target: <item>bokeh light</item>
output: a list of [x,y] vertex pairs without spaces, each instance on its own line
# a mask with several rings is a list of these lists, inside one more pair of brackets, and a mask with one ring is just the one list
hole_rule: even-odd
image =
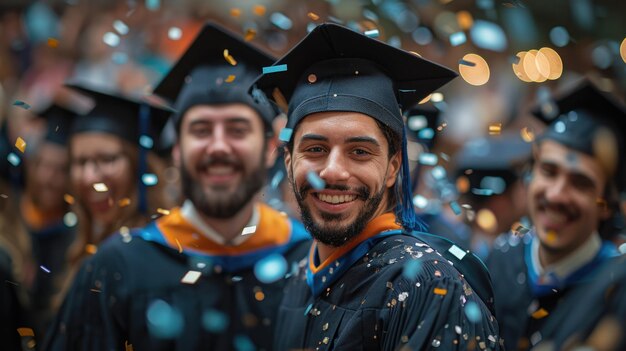
[[471,85],[478,86],[483,85],[489,81],[490,75],[490,71],[489,66],[485,60],[480,56],[476,54],[471,53],[467,54],[463,57],[463,61],[474,64],[472,66],[465,64],[459,64],[459,72],[461,76],[467,83]]

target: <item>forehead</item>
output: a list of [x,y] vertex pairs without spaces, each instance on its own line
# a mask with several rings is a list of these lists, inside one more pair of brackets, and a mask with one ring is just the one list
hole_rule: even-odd
[[314,113],[304,118],[298,125],[295,135],[296,141],[305,134],[315,134],[323,136],[330,140],[334,139],[341,140],[347,138],[358,136],[368,136],[376,139],[380,142],[386,142],[384,134],[378,125],[375,119],[367,115],[356,112],[341,112],[326,112]]
[[240,121],[246,121],[254,125],[262,125],[261,118],[256,111],[246,104],[238,103],[234,103],[230,104],[210,105],[197,105],[190,108],[183,116],[182,124],[184,125],[196,122],[202,122],[215,123],[226,122],[235,120]]
[[74,155],[89,154],[87,153],[118,150],[123,147],[123,139],[117,136],[108,133],[98,132],[82,132],[73,135],[70,140],[70,146],[71,154]]
[[543,163],[551,163],[556,165],[570,173],[578,173],[583,174],[592,179],[605,181],[606,176],[599,161],[593,157],[587,154],[567,147],[557,142],[550,140],[544,140],[538,146],[536,157],[536,161]]

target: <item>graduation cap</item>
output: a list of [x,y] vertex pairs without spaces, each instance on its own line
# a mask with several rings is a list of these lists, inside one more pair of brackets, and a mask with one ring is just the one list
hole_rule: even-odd
[[259,89],[276,99],[275,88],[289,101],[288,127],[294,129],[301,120],[312,113],[331,111],[346,111],[363,113],[390,127],[402,139],[403,163],[400,181],[395,182],[399,202],[396,208],[397,218],[406,230],[424,229],[413,210],[408,161],[406,154],[406,136],[401,110],[414,105],[433,91],[457,76],[453,71],[407,52],[339,25],[329,23],[317,26],[299,43],[273,65],[270,73],[263,74],[255,83],[252,90]]
[[47,124],[47,128],[44,140],[64,146],[66,146],[71,130],[72,122],[78,114],[74,111],[68,109],[56,103],[52,103],[47,108],[35,113],[38,117],[45,119]]
[[548,124],[548,128],[538,140],[553,140],[567,147],[597,158],[605,156],[600,144],[608,142],[612,152],[617,153],[610,162],[614,167],[613,178],[619,190],[623,192],[626,188],[626,107],[608,94],[601,91],[592,83],[588,80],[584,80],[573,89],[567,92],[554,101],[539,106],[532,111],[537,118]]
[[530,159],[532,148],[531,144],[524,141],[517,133],[514,134],[504,134],[497,137],[482,137],[468,141],[456,155],[455,177],[465,176],[469,181],[469,187],[475,195],[496,195],[501,194],[514,182],[520,178],[519,167]]
[[262,73],[262,67],[271,65],[275,59],[269,55],[242,40],[239,36],[209,21],[203,28],[187,50],[156,87],[153,92],[173,104],[176,111],[174,118],[177,130],[182,118],[187,110],[195,105],[206,104],[243,103],[251,107],[258,112],[266,126],[271,130],[271,122],[278,112],[275,108],[260,92],[256,92],[253,96],[248,93],[248,89],[253,80]]
[[403,112],[406,119],[406,125],[408,136],[423,145],[428,149],[431,149],[434,145],[437,133],[435,132],[438,125],[438,120],[440,113],[434,106],[424,105],[417,105]]
[[[71,129],[71,134],[85,132],[103,132],[117,136],[134,144],[138,143],[144,135],[154,140],[158,140],[172,110],[166,107],[159,106],[137,99],[122,95],[118,93],[105,91],[83,85],[73,84],[66,84],[66,86],[93,99],[95,103],[94,108],[84,115],[75,115]],[[143,142],[142,147],[147,145]]]

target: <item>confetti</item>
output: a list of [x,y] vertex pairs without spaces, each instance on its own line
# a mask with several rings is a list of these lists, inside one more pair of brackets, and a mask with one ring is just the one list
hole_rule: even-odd
[[262,259],[255,264],[254,269],[254,273],[258,280],[262,282],[267,284],[272,283],[284,277],[287,271],[288,267],[287,262],[283,256],[279,254],[271,254]]
[[170,211],[166,209],[161,208],[157,208],[157,213],[164,215],[169,215],[170,213]]
[[437,295],[442,295],[442,296],[447,294],[447,289],[441,288],[434,288],[433,293]]
[[230,16],[237,18],[241,15],[241,10],[238,8],[231,8],[230,11]]
[[513,225],[514,227],[512,230],[516,236],[522,236],[526,234],[530,231],[530,229],[525,227],[521,224],[518,222]]
[[229,75],[225,80],[226,83],[230,83],[234,81],[236,77],[235,75]]
[[315,190],[320,190],[324,189],[326,185],[324,181],[318,175],[318,174],[310,170],[307,174],[307,180]]
[[29,104],[20,100],[16,100],[13,102],[13,106],[21,107],[22,108],[26,110],[30,109],[32,107]]
[[77,215],[73,212],[67,212],[63,217],[63,223],[68,227],[74,227],[78,223],[78,219]]
[[91,244],[87,244],[85,247],[85,252],[89,254],[96,254],[98,250],[96,245]]
[[15,153],[11,152],[7,155],[7,159],[9,163],[16,167],[20,165],[21,161],[21,159]]
[[243,229],[241,235],[248,235],[254,233],[256,230],[256,226],[249,226],[244,228]]
[[235,66],[237,65],[237,61],[229,54],[229,50],[224,48],[223,55],[227,62],[233,66]]
[[269,66],[263,67],[262,72],[263,74],[267,74],[281,72],[287,71],[287,64],[283,64],[279,65]]
[[465,256],[467,253],[462,249],[456,245],[453,245],[447,250],[461,261]]
[[413,197],[413,205],[417,207],[418,208],[423,209],[427,207],[429,202],[427,198],[421,195],[418,194]]
[[103,183],[95,183],[94,182],[93,187],[96,192],[106,192],[108,191],[108,187]]
[[432,346],[436,348],[440,346],[441,345],[441,341],[438,339],[433,339],[432,344]]
[[249,338],[245,335],[240,334],[235,336],[234,341],[233,339],[234,349],[237,351],[255,351],[256,347]]
[[120,35],[124,35],[128,34],[129,30],[129,28],[123,21],[119,20],[115,20],[113,23],[113,27]]
[[449,40],[451,45],[454,46],[458,46],[464,44],[467,40],[465,33],[461,31],[462,32],[457,32],[450,35]]
[[175,41],[180,40],[182,37],[183,32],[182,32],[181,28],[177,27],[170,27],[168,31],[168,38]]
[[21,327],[23,328],[17,328],[17,330],[18,334],[22,337],[34,337],[35,335],[33,329],[29,328]]
[[265,294],[261,291],[256,291],[254,295],[255,296],[255,300],[259,301],[263,301],[265,298]]
[[166,302],[162,300],[156,300],[151,303],[146,312],[147,325],[149,333],[153,336],[159,338],[173,339],[180,335],[184,328],[184,320],[181,312],[176,308],[171,306]]
[[422,268],[422,264],[420,260],[411,259],[404,265],[403,269],[402,274],[406,279],[410,279],[412,280],[417,278]]
[[229,318],[226,314],[214,309],[209,310],[204,312],[202,316],[202,326],[208,331],[212,333],[219,333],[225,330],[229,323]]
[[434,166],[438,163],[438,159],[437,155],[430,153],[421,153],[419,157],[419,163],[425,165],[430,166]]
[[552,243],[556,242],[556,241],[558,237],[557,232],[553,230],[549,230],[546,234],[546,240],[548,243]]
[[175,242],[176,242],[178,248],[178,252],[181,253],[183,252],[183,249],[179,241],[177,241],[179,240],[175,238]]
[[489,21],[481,20],[475,20],[470,31],[470,36],[473,44],[482,49],[484,49],[499,52],[503,52],[507,47],[507,36],[501,27],[497,24]]
[[311,304],[309,304],[305,310],[304,315],[305,317],[311,310],[313,305]]
[[469,320],[469,321],[473,323],[477,323],[480,322],[481,318],[482,318],[480,308],[475,302],[471,301],[465,305],[464,311],[466,316]]
[[131,204],[131,199],[129,198],[123,198],[118,201],[118,206],[121,207],[125,207]]
[[542,308],[539,308],[539,309],[532,313],[531,316],[535,319],[541,319],[549,315],[548,311]]
[[486,208],[478,211],[476,217],[476,222],[478,226],[482,229],[487,232],[492,233],[497,229],[497,219],[493,212]]
[[186,274],[185,274],[181,280],[181,283],[188,284],[195,284],[202,275],[202,273],[198,271],[189,270]]
[[139,139],[139,143],[143,148],[148,149],[152,149],[154,143],[152,138],[146,135],[141,135]]
[[291,139],[293,131],[291,128],[282,128],[279,134],[279,140],[285,142],[289,142]]
[[489,125],[488,130],[489,134],[492,135],[498,135],[501,133],[502,125],[501,123],[493,123]]
[[114,52],[111,57],[111,58],[113,62],[114,63],[118,65],[123,65],[127,63],[128,61],[128,56],[126,53],[122,52]]
[[40,267],[43,271],[47,273],[51,273],[51,271],[46,267],[42,265],[40,265]]
[[255,5],[252,10],[255,15],[258,16],[264,16],[266,12],[266,7],[262,5]]
[[155,11],[159,9],[160,7],[160,0],[145,0],[145,7],[149,10],[151,11]]
[[111,47],[117,47],[120,43],[120,37],[116,34],[112,32],[107,32],[103,35],[102,39],[104,43]]
[[309,12],[307,15],[311,20],[316,21],[320,18],[318,15],[312,12]]
[[279,12],[278,12],[271,14],[270,19],[271,23],[277,27],[283,30],[288,30],[292,28],[292,21],[288,17],[283,14]]
[[55,38],[48,38],[47,41],[47,45],[52,48],[54,48],[58,47],[59,43],[59,41]]
[[[476,54],[471,53],[465,55],[462,60],[459,61],[459,72],[462,78],[469,84],[475,86],[480,86],[485,84],[489,81],[490,75],[490,70],[489,66],[485,60],[480,56]],[[469,65],[465,63],[471,63]]]
[[244,39],[246,42],[250,41],[254,39],[257,33],[257,31],[256,30],[252,28],[248,28],[246,31],[244,38]]
[[565,28],[561,26],[557,26],[557,27],[552,28],[549,33],[549,37],[551,41],[555,46],[559,47],[563,47],[567,45],[569,43],[570,39],[569,33],[566,28]]
[[155,174],[149,173],[147,173],[142,175],[142,181],[144,185],[149,186],[153,186],[157,184],[158,184],[158,178]]
[[525,142],[530,143],[534,141],[535,139],[535,135],[533,131],[528,127],[523,127],[520,131],[520,135]]
[[560,56],[556,51],[552,49],[547,47],[542,47],[544,48],[539,49],[539,53],[543,55],[547,59],[548,63],[548,71],[546,76],[548,80],[555,80],[560,78],[563,72],[563,64],[562,60]]
[[69,204],[74,204],[75,200],[74,197],[68,194],[64,194],[64,201]]
[[433,93],[430,100],[433,102],[440,102],[444,100],[444,95],[442,93],[436,92],[438,93]]
[[26,142],[20,137],[19,137],[16,139],[15,146],[19,151],[23,153],[25,152]]
[[371,38],[378,38],[379,36],[379,30],[377,29],[371,29],[373,30],[368,30],[364,32],[364,35]]
[[454,214],[458,216],[459,215],[462,213],[461,209],[457,201],[451,201],[449,205]]
[[418,138],[422,139],[423,140],[432,140],[435,134],[434,130],[431,128],[424,128],[418,132]]

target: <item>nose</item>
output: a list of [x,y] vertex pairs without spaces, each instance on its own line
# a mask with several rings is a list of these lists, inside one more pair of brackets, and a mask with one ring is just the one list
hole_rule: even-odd
[[84,164],[82,174],[82,181],[84,184],[91,185],[98,183],[102,181],[102,176],[101,171],[94,162],[88,162]]
[[546,187],[545,196],[548,201],[552,203],[562,203],[567,201],[568,197],[567,181],[564,177],[560,177]]
[[346,182],[349,178],[350,174],[347,168],[347,164],[345,159],[340,150],[331,150],[327,158],[323,168],[320,173],[320,178],[324,180],[328,184],[333,184]]
[[224,126],[219,125],[214,128],[213,132],[213,136],[209,142],[206,150],[209,155],[224,154],[228,154],[231,152],[231,148]]

